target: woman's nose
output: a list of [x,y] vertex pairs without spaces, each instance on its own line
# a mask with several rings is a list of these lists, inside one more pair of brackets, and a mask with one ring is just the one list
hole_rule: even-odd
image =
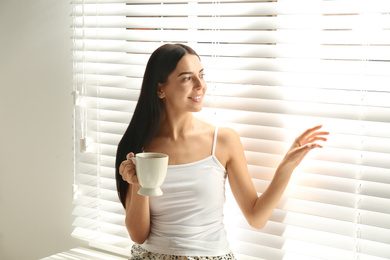
[[206,87],[206,83],[204,79],[199,77],[196,77],[196,81],[194,87],[194,88],[199,89]]

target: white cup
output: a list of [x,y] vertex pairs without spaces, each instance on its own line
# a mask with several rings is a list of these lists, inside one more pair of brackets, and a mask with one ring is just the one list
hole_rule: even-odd
[[141,189],[139,189],[138,194],[145,196],[159,196],[164,195],[160,187],[163,183],[165,179],[167,171],[168,163],[168,155],[159,153],[144,152],[146,153],[137,153],[135,157],[129,159],[135,161],[136,167],[136,172],[138,180],[141,186]]

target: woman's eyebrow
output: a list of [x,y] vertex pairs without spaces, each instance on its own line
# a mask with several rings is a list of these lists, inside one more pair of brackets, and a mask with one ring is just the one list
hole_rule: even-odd
[[[194,73],[192,72],[183,72],[179,74],[178,77],[179,77],[186,74],[192,75]],[[203,67],[199,72],[200,73],[204,71]]]
[[179,77],[186,74],[194,74],[191,72],[183,72],[179,74],[178,77]]

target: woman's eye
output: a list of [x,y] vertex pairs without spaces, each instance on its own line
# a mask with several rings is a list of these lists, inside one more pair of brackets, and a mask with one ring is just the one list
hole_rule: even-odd
[[184,81],[188,81],[192,78],[189,77],[186,77],[185,76]]
[[206,75],[207,74],[202,74],[201,73],[200,78],[204,78]]

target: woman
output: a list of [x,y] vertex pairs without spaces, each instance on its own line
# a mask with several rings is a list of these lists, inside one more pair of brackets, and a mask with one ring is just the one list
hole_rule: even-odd
[[[190,47],[179,44],[168,44],[160,47],[152,54],[146,68],[140,96],[130,124],[118,146],[116,162],[116,177],[119,197],[126,211],[126,226],[131,238],[135,243],[132,249],[132,259],[207,259],[235,259],[229,248],[223,223],[224,184],[227,175],[234,196],[245,218],[252,227],[259,229],[263,228],[284,192],[294,169],[311,149],[321,146],[315,141],[327,141],[323,136],[329,133],[318,131],[322,126],[313,127],[297,137],[277,169],[273,179],[264,193],[259,198],[249,175],[242,144],[236,132],[228,128],[217,128],[194,117],[192,113],[202,110],[202,102],[207,88],[204,76],[204,70],[197,54]],[[136,194],[140,186],[137,179],[134,162],[130,158],[141,151],[165,153],[169,155],[169,164],[167,177],[162,187],[164,195],[160,197],[147,197]]]

